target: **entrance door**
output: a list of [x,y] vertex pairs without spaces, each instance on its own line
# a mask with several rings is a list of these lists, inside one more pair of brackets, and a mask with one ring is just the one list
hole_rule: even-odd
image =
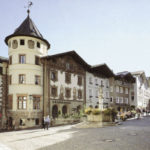
[[53,118],[57,118],[58,116],[58,109],[57,105],[54,105],[52,109],[52,114]]

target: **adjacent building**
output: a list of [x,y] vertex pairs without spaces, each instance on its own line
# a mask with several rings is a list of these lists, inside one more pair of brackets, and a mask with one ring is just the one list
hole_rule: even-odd
[[133,90],[133,85],[135,82],[135,80],[133,76],[129,72],[125,71],[126,72],[121,72],[116,74],[115,77],[110,79],[110,95],[111,99],[110,102],[111,100],[110,106],[114,108],[119,111],[128,111],[130,109],[130,105],[131,99],[132,98],[131,94]]
[[84,109],[83,108],[86,103],[86,78],[85,74],[86,70],[89,66],[75,51],[70,51],[68,52],[54,55],[42,57],[41,61],[43,65],[44,73],[43,71],[44,81],[43,89],[44,93],[44,106],[43,104],[44,115],[50,114],[53,118],[55,118],[59,116],[64,116],[76,113],[80,111],[80,109]]
[[[86,107],[99,108],[101,109],[108,108],[110,103],[110,93],[109,78],[114,77],[114,75],[113,73],[106,64],[99,64],[101,65],[92,66],[87,70],[86,75]],[[101,102],[99,98],[100,92],[100,87],[102,90],[102,98]]]
[[144,71],[135,71],[137,72],[132,72],[132,74],[136,79],[136,81],[134,85],[134,101],[132,101],[131,105],[132,105],[137,108],[143,109],[147,110],[145,109],[149,109],[150,99],[150,89],[149,78],[147,78]]
[[0,57],[0,128],[4,127],[6,122],[6,116],[7,100],[8,85],[7,87],[8,84],[7,83],[7,74],[8,68],[7,70],[8,64],[8,59],[3,57]]

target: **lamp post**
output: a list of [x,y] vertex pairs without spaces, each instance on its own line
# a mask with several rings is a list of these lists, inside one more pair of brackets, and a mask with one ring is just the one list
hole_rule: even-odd
[[103,110],[103,86],[102,84],[99,88],[99,109]]

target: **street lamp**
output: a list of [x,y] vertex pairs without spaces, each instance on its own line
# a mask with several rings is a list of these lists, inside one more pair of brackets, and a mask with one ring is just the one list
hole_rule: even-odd
[[101,83],[101,86],[99,88],[99,109],[103,110],[103,85]]

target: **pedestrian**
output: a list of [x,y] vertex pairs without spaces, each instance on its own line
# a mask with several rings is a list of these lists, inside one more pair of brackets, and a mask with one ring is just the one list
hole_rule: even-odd
[[50,122],[50,119],[49,114],[45,119],[45,123],[47,130],[48,130]]
[[46,117],[43,117],[43,127],[45,131],[46,123]]

